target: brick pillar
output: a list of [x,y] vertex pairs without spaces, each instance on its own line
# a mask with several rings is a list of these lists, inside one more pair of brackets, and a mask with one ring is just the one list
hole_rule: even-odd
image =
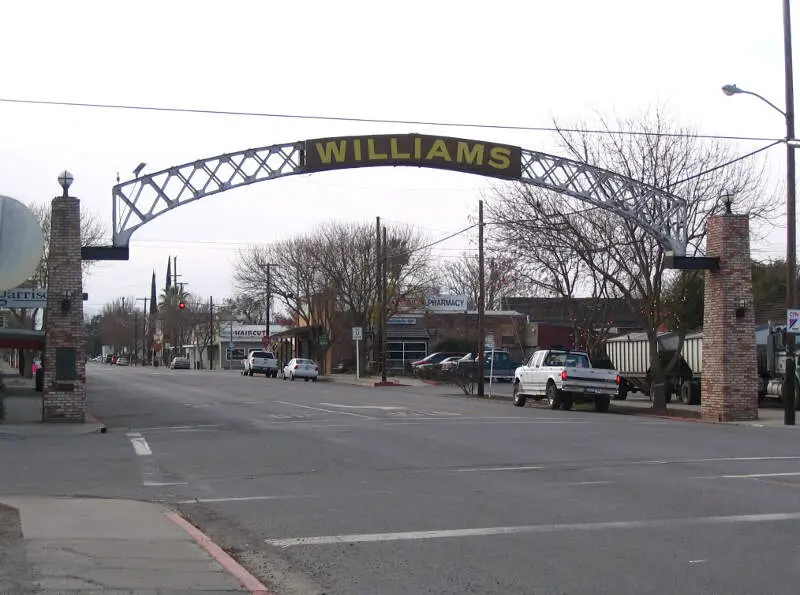
[[51,226],[48,265],[48,293],[44,327],[45,331],[43,413],[43,422],[84,422],[86,409],[85,370],[85,329],[83,321],[83,305],[80,224],[80,203],[78,199],[64,196],[53,199],[51,209]]
[[[750,257],[749,220],[747,215],[724,214],[710,217],[707,224],[707,256],[719,258],[720,266],[719,271],[707,271],[705,275],[705,292],[702,365],[702,396],[701,415],[704,420],[722,422],[758,419],[757,357],[753,308],[752,272]],[[737,319],[736,312],[742,299],[747,300],[747,307],[743,317]]]

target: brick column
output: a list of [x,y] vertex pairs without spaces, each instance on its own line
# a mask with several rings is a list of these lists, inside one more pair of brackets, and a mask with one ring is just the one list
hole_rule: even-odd
[[[721,422],[758,419],[758,396],[757,357],[753,308],[752,272],[750,257],[749,220],[747,215],[724,214],[710,217],[707,226],[707,256],[720,258],[719,271],[707,271],[705,275],[705,291],[702,366],[702,396],[701,415],[704,420]],[[742,299],[748,300],[743,317],[737,318],[736,313]]]
[[53,199],[51,209],[51,226],[48,262],[48,293],[44,324],[45,332],[43,412],[43,422],[84,422],[86,409],[85,370],[85,329],[83,321],[83,305],[80,224],[80,200],[65,196]]

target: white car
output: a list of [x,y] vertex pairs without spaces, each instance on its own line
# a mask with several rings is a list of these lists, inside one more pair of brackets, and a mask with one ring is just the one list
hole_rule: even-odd
[[311,380],[316,383],[319,374],[317,364],[311,360],[300,358],[293,358],[283,369],[283,380],[289,379],[294,380],[297,378],[302,378],[306,381]]

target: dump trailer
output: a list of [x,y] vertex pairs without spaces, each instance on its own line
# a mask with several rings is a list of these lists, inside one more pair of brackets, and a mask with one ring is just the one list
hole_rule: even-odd
[[[645,333],[632,333],[607,340],[605,344],[607,353],[622,377],[617,399],[625,399],[630,392],[639,392],[650,395],[652,380],[650,360],[650,347]],[[754,339],[756,345],[758,378],[758,399],[781,399],[786,371],[785,326],[769,323],[757,326]],[[674,396],[681,403],[700,404],[702,397],[702,376],[703,332],[694,332],[685,336],[680,358],[667,374],[666,385],[666,399],[668,403]],[[658,334],[659,356],[664,367],[670,363],[678,347],[679,337],[677,333],[668,332]],[[795,374],[798,385],[798,400],[800,400],[800,374]]]
[[[639,332],[624,335],[607,340],[605,344],[607,354],[621,377],[617,399],[624,400],[630,392],[636,392],[651,395],[652,384],[651,355],[650,344],[646,334]],[[665,386],[665,398],[668,403],[675,396],[683,402],[697,404],[700,400],[700,381],[699,376],[702,363],[702,333],[692,333],[685,336],[682,354],[668,371]],[[658,333],[659,358],[665,369],[673,361],[680,337],[675,333]],[[692,364],[698,368],[697,376],[693,371]]]

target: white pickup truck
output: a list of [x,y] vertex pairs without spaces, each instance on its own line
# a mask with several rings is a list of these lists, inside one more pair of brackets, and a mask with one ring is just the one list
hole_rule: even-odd
[[276,378],[278,374],[278,363],[273,353],[265,350],[254,350],[249,352],[248,356],[244,361],[242,374],[246,376],[253,376],[254,373],[263,373],[267,377],[271,377]]
[[574,403],[594,402],[595,410],[599,412],[607,412],[611,399],[617,395],[620,378],[615,370],[592,368],[588,353],[562,350],[540,350],[535,352],[527,362],[516,369],[513,392],[513,401],[515,406],[524,407],[528,397],[538,400],[545,400],[550,408],[567,410],[571,409]]

